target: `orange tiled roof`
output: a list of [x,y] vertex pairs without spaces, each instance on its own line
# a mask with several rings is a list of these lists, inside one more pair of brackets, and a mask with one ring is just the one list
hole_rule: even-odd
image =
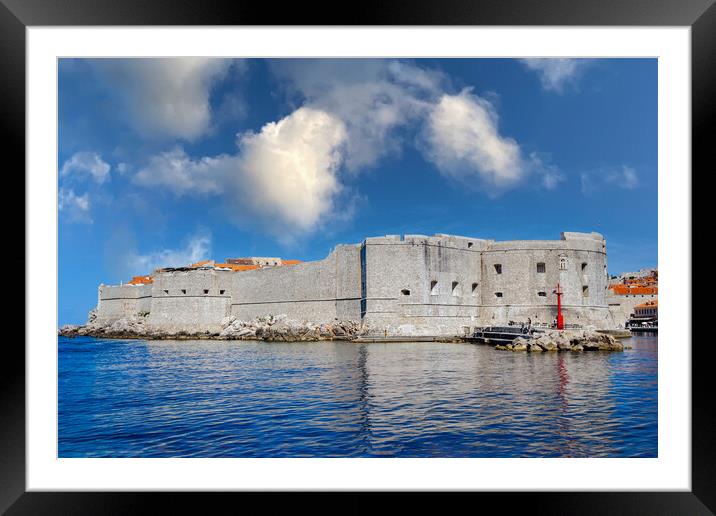
[[635,308],[658,308],[658,300],[654,300],[652,301],[648,301],[635,306]]
[[152,284],[154,279],[150,276],[135,276],[126,284],[131,285],[148,284]]
[[302,263],[304,263],[300,260],[282,260],[282,264],[285,265],[294,265]]
[[210,260],[205,260],[193,264],[188,267],[195,268],[196,268],[204,266],[210,263],[212,261]]
[[214,267],[221,268],[227,268],[232,270],[235,272],[257,269],[261,267],[258,265],[242,265],[227,263],[217,263]]
[[653,295],[658,294],[658,286],[633,286],[621,284],[611,285],[609,288],[617,295]]

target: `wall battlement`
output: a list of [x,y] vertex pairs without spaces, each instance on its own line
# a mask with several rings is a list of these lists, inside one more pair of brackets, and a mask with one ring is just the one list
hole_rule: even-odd
[[149,313],[149,324],[159,329],[216,329],[228,315],[247,321],[259,316],[283,314],[301,321],[330,322],[335,319],[359,321],[376,331],[407,335],[461,335],[467,327],[505,324],[510,321],[551,323],[556,314],[555,288],[558,282],[564,291],[565,318],[570,323],[609,329],[615,326],[606,298],[608,280],[606,264],[606,243],[599,233],[563,232],[559,240],[498,241],[442,234],[432,236],[411,234],[368,237],[358,244],[338,244],[325,259],[297,264],[290,267],[273,267],[242,271],[204,269],[160,272],[151,285],[109,287],[100,285],[98,317],[107,320],[124,317],[143,310]]

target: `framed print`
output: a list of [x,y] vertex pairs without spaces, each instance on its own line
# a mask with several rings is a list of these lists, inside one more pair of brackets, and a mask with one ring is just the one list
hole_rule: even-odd
[[692,251],[692,171],[709,160],[716,8],[709,1],[605,4],[546,2],[537,9],[514,1],[480,6],[456,1],[451,9],[424,2],[403,10],[369,6],[350,20],[299,18],[253,5],[201,6],[184,1],[135,9],[133,5],[3,1],[3,146],[24,173],[25,209],[26,348],[8,346],[3,402],[3,507],[9,513],[92,512],[97,503],[129,508],[146,491],[410,491],[531,492],[520,498],[541,512],[710,514],[715,508],[709,389],[710,346],[690,343],[705,303],[690,302],[692,272],[706,256]]

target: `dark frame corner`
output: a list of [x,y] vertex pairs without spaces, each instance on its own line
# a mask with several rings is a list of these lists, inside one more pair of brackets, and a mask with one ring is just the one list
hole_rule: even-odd
[[[269,3],[180,0],[155,0],[149,5],[143,0],[0,0],[0,143],[4,157],[12,156],[15,169],[25,171],[25,28],[35,25],[274,25],[293,24],[328,25],[600,25],[691,26],[692,43],[692,170],[712,168],[716,157],[714,118],[716,111],[716,6],[713,0],[543,0],[539,2],[520,0],[449,0],[442,2],[419,0],[409,3],[391,3],[368,0],[348,16],[311,8],[303,3],[276,9]],[[714,408],[710,369],[714,361],[714,348],[706,340],[692,350],[692,492],[598,493],[509,493],[509,506],[522,505],[534,514],[715,514],[716,508],[716,451],[713,420]],[[187,494],[56,493],[25,493],[25,350],[13,340],[6,341],[0,387],[0,449],[0,513],[21,514],[66,513],[70,514],[125,513],[150,509],[144,503],[150,499],[162,504],[163,513],[173,509],[187,509]],[[25,227],[12,223],[17,235],[16,242],[23,241],[22,252],[16,252],[11,260],[16,271],[25,267]],[[6,180],[16,181],[13,189],[24,203],[25,174],[6,174]],[[706,310],[712,303],[697,303],[693,297],[694,320],[708,321]],[[693,270],[708,270],[704,253],[698,255],[692,252]],[[346,507],[372,509],[362,501],[368,495],[354,494]],[[504,504],[506,494],[481,494]],[[422,506],[424,496],[414,496]],[[699,205],[692,197],[692,208]]]

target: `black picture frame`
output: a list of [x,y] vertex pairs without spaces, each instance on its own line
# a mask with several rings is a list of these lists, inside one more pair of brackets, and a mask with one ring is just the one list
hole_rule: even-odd
[[[155,0],[150,3],[140,0],[0,0],[0,144],[6,164],[9,156],[14,167],[7,167],[5,181],[12,198],[23,204],[25,197],[25,175],[9,171],[25,170],[25,31],[28,26],[139,25],[523,25],[690,26],[692,41],[692,170],[710,171],[716,158],[713,117],[716,110],[716,7],[713,0],[503,0],[481,1],[459,0],[396,2],[363,1],[352,8],[337,3],[327,9],[319,4],[287,3],[279,8],[274,3],[237,1]],[[710,368],[714,361],[714,347],[707,341],[691,347],[691,327],[693,321],[707,321],[714,302],[699,303],[692,299],[692,321],[684,321],[684,348],[692,347],[692,490],[688,492],[641,492],[483,493],[479,495],[511,509],[521,505],[536,514],[713,514],[716,510],[716,452],[713,417],[714,411]],[[148,502],[160,503],[164,512],[189,509],[187,494],[25,492],[25,351],[12,333],[3,344],[0,381],[0,510],[12,514],[124,514],[152,509]],[[16,223],[19,206],[5,218],[15,250],[5,263],[16,271],[25,270],[25,228]],[[340,511],[365,512],[373,509],[362,494],[353,493]],[[693,271],[708,270],[705,256],[691,249]],[[707,195],[692,186],[698,175],[684,170],[684,180],[691,180],[693,194]],[[413,500],[427,509],[423,495],[414,495]],[[300,497],[312,511],[321,510],[305,497]],[[15,274],[16,292],[21,292],[19,274]],[[699,219],[693,212],[696,199],[692,195],[692,220]],[[465,503],[464,497],[456,497],[454,503]],[[272,503],[283,499],[269,494]],[[293,511],[302,506],[292,501]],[[450,507],[441,502],[442,513]]]

